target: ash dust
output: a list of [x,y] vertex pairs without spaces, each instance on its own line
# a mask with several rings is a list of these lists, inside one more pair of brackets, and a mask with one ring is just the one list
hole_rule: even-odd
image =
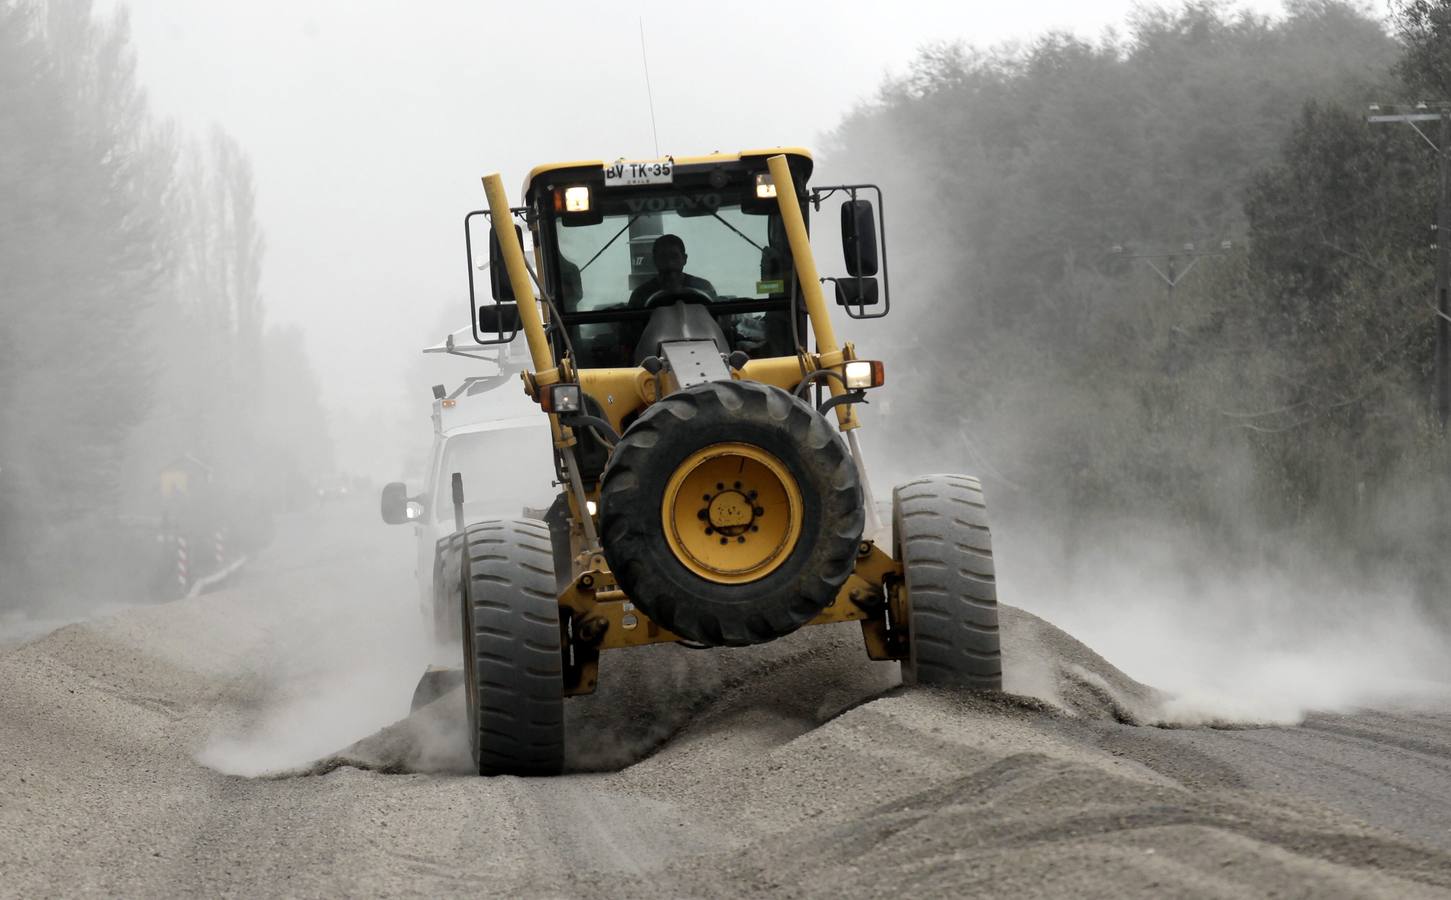
[[1451,676],[1451,646],[1443,624],[1427,611],[1412,585],[1380,573],[1353,572],[1341,559],[1319,555],[1311,549],[1281,545],[1267,555],[1213,558],[1191,537],[1131,523],[1106,523],[1101,533],[1115,537],[1080,540],[1071,553],[1039,532],[1029,543],[1008,530],[998,541],[1000,564],[1029,607],[1095,649],[1129,675],[1157,687],[1163,695],[1144,723],[1177,726],[1295,725],[1312,712],[1339,713],[1389,705],[1412,707],[1446,697]]
[[[1411,705],[1444,697],[1451,674],[1443,632],[1418,611],[1407,586],[1349,582],[1306,555],[1272,565],[1225,564],[1213,570],[1162,532],[1131,534],[1127,528],[1113,529],[1121,546],[1104,550],[1082,543],[1071,553],[1038,535],[1028,543],[1012,528],[996,529],[1006,692],[1072,716],[1143,726],[1219,728],[1298,724],[1310,712],[1345,712],[1370,706]],[[259,702],[214,736],[196,758],[217,771],[250,777],[324,774],[343,766],[385,773],[465,774],[471,771],[461,690],[455,690],[409,716],[408,698],[427,662],[451,651],[427,645],[415,614],[389,597],[369,605],[352,596],[348,604],[371,611],[343,630],[320,609],[270,641]],[[598,693],[566,700],[569,771],[616,771],[636,764],[726,709],[757,704],[784,734],[801,733],[898,688],[897,665],[867,662],[856,625],[806,628],[782,641],[752,648],[699,651],[665,644],[604,655]]]
[[[181,872],[197,894],[264,881],[264,893],[448,894],[470,889],[512,896],[878,895],[904,883],[952,897],[1005,887],[1024,896],[1164,896],[1166,885],[1300,888],[1326,896],[1411,896],[1429,885],[1451,886],[1451,861],[1278,788],[1252,790],[1258,768],[1308,777],[1292,791],[1321,790],[1335,806],[1383,827],[1440,828],[1438,783],[1409,758],[1388,774],[1380,747],[1366,754],[1375,777],[1430,790],[1422,807],[1411,790],[1362,808],[1362,781],[1317,763],[1321,746],[1340,735],[1315,728],[1279,730],[1264,745],[1213,729],[1123,727],[1188,724],[1173,695],[1113,654],[1033,612],[1002,606],[1006,694],[901,689],[896,664],[868,662],[855,624],[813,627],[760,647],[700,652],[669,645],[605,655],[599,693],[567,701],[570,778],[471,778],[459,691],[408,715],[414,683],[433,657],[409,590],[407,533],[305,519],[247,579],[215,594],[75,625],[0,656],[9,689],[1,698],[0,783],[18,803],[0,807],[0,826],[21,825],[30,843],[0,845],[0,867],[19,873],[21,890],[90,877],[116,895],[163,895]],[[1011,538],[999,543],[1005,598],[1025,595]],[[1434,718],[1374,720],[1402,742],[1440,726]],[[1059,602],[1087,602],[1065,578]],[[145,870],[117,870],[117,858],[139,858]],[[1108,601],[1101,600],[1097,622],[1112,632]],[[158,858],[134,850],[140,839],[166,857]],[[1278,741],[1309,750],[1272,753]]]
[[[801,735],[854,708],[901,690],[897,664],[865,661],[858,626],[851,624],[807,628],[782,641],[753,648],[694,651],[669,644],[616,654],[597,694],[568,700],[566,705],[567,769],[574,772],[617,771],[643,761],[672,740],[689,740],[695,732],[709,731],[711,720],[744,714],[771,719],[770,728],[782,742]],[[1031,613],[1004,605],[1001,610],[1005,663],[1005,702],[1029,713],[1060,714],[1132,725],[1241,724],[1225,717],[1186,721],[1173,696],[1134,680],[1074,637]],[[320,775],[347,766],[384,773],[466,774],[471,772],[461,688],[338,752],[275,775]]]

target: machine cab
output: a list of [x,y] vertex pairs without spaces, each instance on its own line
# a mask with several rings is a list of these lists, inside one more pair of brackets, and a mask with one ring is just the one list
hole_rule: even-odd
[[[713,339],[725,355],[739,350],[751,358],[792,356],[807,324],[799,302],[794,302],[795,270],[764,152],[633,163],[566,163],[537,167],[526,180],[524,200],[538,267],[549,294],[556,299],[568,339],[556,333],[558,357],[572,349],[578,368],[632,367],[657,354],[661,339]],[[806,150],[786,151],[796,183],[805,183],[813,164]]]

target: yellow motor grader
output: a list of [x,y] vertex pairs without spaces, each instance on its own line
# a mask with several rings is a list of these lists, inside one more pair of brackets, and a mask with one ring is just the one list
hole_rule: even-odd
[[[483,178],[489,206],[465,219],[474,337],[481,344],[510,342],[522,331],[533,367],[523,372],[524,389],[548,418],[559,493],[541,517],[466,523],[439,548],[447,555],[439,601],[460,605],[469,739],[479,774],[545,775],[560,772],[565,760],[564,700],[596,689],[600,653],[668,641],[699,647],[743,646],[780,639],[807,625],[859,621],[869,658],[900,661],[905,682],[1000,689],[1001,667],[993,557],[981,485],[969,475],[929,475],[894,488],[890,547],[878,546],[866,525],[877,518],[856,433],[859,405],[885,382],[883,366],[837,341],[822,284],[833,283],[836,303],[852,318],[878,318],[890,309],[880,191],[870,184],[806,188],[813,165],[809,152],[795,148],[640,161],[580,161],[539,166],[525,180],[522,206],[512,208],[497,173]],[[839,198],[845,276],[823,279],[812,256],[807,219],[831,198]],[[492,304],[474,289],[476,239],[469,232],[487,220]],[[453,479],[453,501],[461,511],[464,490],[489,490]],[[498,478],[508,479],[513,461],[498,459]],[[528,228],[532,263],[521,241]]]

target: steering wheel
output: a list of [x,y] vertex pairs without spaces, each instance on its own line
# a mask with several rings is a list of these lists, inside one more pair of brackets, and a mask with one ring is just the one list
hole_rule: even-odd
[[713,298],[702,289],[691,287],[680,287],[678,288],[663,288],[652,293],[645,301],[644,308],[651,309],[660,307],[672,302],[680,301],[691,303],[709,304],[714,302]]

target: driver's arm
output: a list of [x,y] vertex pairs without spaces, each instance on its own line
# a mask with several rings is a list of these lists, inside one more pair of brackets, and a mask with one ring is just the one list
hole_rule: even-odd
[[720,299],[718,293],[711,282],[706,279],[694,276],[687,276],[687,286],[700,290],[707,294],[712,301]]

